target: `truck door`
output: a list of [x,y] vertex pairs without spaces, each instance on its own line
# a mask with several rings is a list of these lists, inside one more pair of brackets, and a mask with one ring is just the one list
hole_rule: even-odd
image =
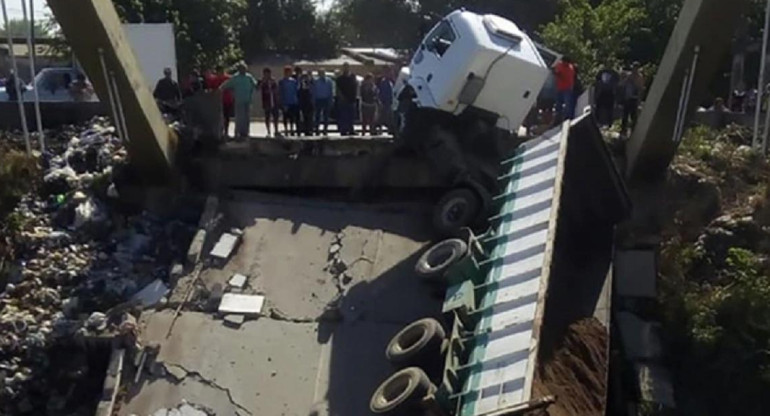
[[453,69],[455,69],[453,46],[458,36],[450,21],[445,18],[427,35],[413,59],[412,72],[412,83],[423,106],[443,108],[447,105],[446,98],[451,87]]

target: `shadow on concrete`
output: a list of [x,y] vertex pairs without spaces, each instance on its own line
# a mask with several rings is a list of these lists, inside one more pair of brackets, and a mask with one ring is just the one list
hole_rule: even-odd
[[[347,227],[353,226],[373,230],[379,230],[419,241],[426,241],[431,237],[430,226],[432,205],[424,203],[399,203],[359,204],[347,202],[340,202],[318,199],[297,198],[289,196],[246,191],[242,192],[232,191],[227,206],[229,212],[225,213],[227,218],[242,218],[247,219],[258,218],[270,220],[283,220],[292,222],[292,233],[296,234],[302,226],[308,225],[322,230],[322,235],[328,232],[337,234]],[[230,225],[243,229],[254,224],[254,222],[240,223],[236,222]],[[424,217],[423,225],[414,223],[414,215],[420,215]],[[379,215],[371,215],[374,211]],[[408,216],[404,213],[414,214]]]
[[368,410],[370,397],[379,384],[397,370],[386,360],[385,349],[390,339],[408,323],[431,316],[441,320],[441,307],[442,299],[435,296],[432,289],[420,282],[414,273],[414,266],[421,253],[416,253],[371,281],[355,284],[340,301],[341,322],[322,322],[319,329],[319,343],[331,342],[331,353],[329,359],[328,390],[316,405],[311,415],[358,416],[373,414]]

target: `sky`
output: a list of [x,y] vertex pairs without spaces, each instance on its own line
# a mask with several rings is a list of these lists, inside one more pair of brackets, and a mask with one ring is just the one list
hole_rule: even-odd
[[[20,19],[23,17],[22,8],[22,1],[26,1],[28,5],[29,0],[5,0],[7,10],[9,19]],[[45,0],[33,0],[35,11],[35,16],[36,18],[45,16],[47,14],[46,10],[46,4]]]

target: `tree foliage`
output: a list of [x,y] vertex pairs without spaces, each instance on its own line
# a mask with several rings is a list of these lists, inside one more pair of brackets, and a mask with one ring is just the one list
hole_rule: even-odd
[[646,10],[638,0],[606,0],[594,6],[589,0],[561,0],[562,11],[553,21],[542,28],[541,35],[546,45],[571,57],[580,66],[583,79],[589,79],[605,65],[618,66],[621,62],[623,56],[628,53],[632,36],[638,32],[641,24],[647,16]]
[[320,57],[334,55],[339,45],[339,21],[329,14],[322,14],[317,11],[313,0],[247,0],[246,16],[247,24],[246,30],[241,34],[241,41],[245,50],[249,56],[255,56],[265,52],[278,52],[311,57]]
[[[26,37],[28,32],[29,21],[21,19],[10,19],[8,25],[10,28],[10,32],[13,37]],[[49,36],[49,29],[43,21],[37,21],[36,19],[34,27],[35,38],[43,38]],[[7,36],[8,32],[7,28],[4,25],[0,30],[0,36],[5,37]]]
[[246,24],[245,14],[246,6],[245,0],[113,0],[119,14],[124,21],[130,23],[154,23],[169,22],[174,24],[179,68],[184,71],[197,67],[209,68],[219,63],[230,63],[244,56],[240,47],[240,36]]

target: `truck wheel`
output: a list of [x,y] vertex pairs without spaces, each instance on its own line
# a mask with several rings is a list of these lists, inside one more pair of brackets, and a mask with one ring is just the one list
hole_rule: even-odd
[[442,197],[435,209],[433,219],[433,223],[436,230],[439,234],[446,236],[457,236],[461,228],[470,226],[477,218],[481,204],[478,195],[469,189],[462,188],[450,191]]
[[389,343],[386,350],[386,358],[392,363],[396,364],[420,366],[431,363],[436,358],[440,356],[443,342],[446,337],[446,333],[440,323],[432,318],[427,318],[415,322],[407,326],[394,336]]
[[447,270],[468,253],[468,248],[467,243],[459,239],[450,239],[436,244],[423,254],[418,261],[415,268],[416,273],[427,280],[437,280],[441,278]]
[[413,411],[428,394],[435,390],[427,375],[419,368],[412,367],[400,371],[396,373],[382,383],[373,394],[370,400],[370,410],[375,414],[385,415],[412,414],[407,412]]

